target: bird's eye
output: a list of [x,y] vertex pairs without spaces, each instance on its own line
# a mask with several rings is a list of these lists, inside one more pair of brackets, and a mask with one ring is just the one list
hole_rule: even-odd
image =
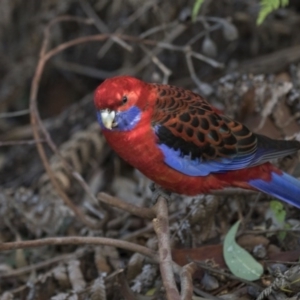
[[123,96],[122,100],[122,104],[126,104],[128,100],[127,96]]

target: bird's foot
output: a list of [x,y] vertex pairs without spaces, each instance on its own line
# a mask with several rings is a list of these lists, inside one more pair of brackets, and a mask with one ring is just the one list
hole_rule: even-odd
[[150,185],[150,190],[152,191],[152,195],[151,200],[153,204],[154,205],[155,205],[159,197],[161,196],[167,200],[168,204],[170,203],[171,199],[171,192],[168,191],[159,186],[153,182]]

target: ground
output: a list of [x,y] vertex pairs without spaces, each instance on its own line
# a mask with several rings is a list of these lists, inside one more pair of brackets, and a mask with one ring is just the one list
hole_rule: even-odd
[[[259,27],[255,24],[260,7],[258,1],[204,1],[196,21],[191,22],[191,12],[195,1],[144,1],[138,0],[116,1],[81,1],[67,0],[25,1],[7,0],[0,3],[0,63],[0,299],[175,299],[170,297],[170,287],[175,286],[183,299],[227,299],[297,299],[299,295],[300,211],[262,194],[241,190],[226,190],[199,197],[186,197],[173,194],[167,204],[163,198],[153,205],[149,180],[116,156],[106,143],[98,126],[92,100],[94,90],[105,78],[122,74],[129,74],[150,82],[164,82],[190,89],[203,95],[218,109],[248,126],[251,130],[279,139],[300,139],[300,4],[291,0],[288,6],[274,11]],[[238,232],[232,236],[232,242],[237,252],[244,248],[264,269],[254,282],[237,276],[225,260],[224,240],[239,219],[241,223]],[[299,160],[297,154],[274,162],[282,169],[300,178]],[[249,268],[245,258],[235,257],[241,261],[240,269]],[[172,278],[174,270],[175,282],[166,280],[166,271]],[[161,254],[165,248],[167,254],[164,261]]]

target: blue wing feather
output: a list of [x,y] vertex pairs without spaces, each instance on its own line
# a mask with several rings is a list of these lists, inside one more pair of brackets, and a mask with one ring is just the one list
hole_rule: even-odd
[[255,155],[256,154],[245,155],[241,157],[237,156],[233,158],[220,158],[217,160],[210,160],[206,161],[198,159],[191,159],[190,156],[182,156],[180,150],[175,150],[171,148],[164,144],[159,144],[158,146],[164,154],[164,159],[165,163],[174,169],[186,175],[191,176],[206,176],[212,173],[220,173],[232,170],[242,169],[250,166]]
[[299,208],[300,208],[300,181],[286,173],[279,174],[272,172],[271,176],[272,176],[270,181],[265,181],[261,179],[250,180],[248,183],[253,187],[261,191],[273,196],[286,202]]

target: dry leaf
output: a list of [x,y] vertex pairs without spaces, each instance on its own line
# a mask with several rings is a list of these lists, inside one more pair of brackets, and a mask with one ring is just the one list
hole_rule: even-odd
[[107,299],[106,294],[106,289],[104,280],[103,276],[99,276],[93,283],[91,287],[90,288],[90,292],[91,294],[90,299],[93,300],[105,300]]
[[67,267],[68,271],[68,274],[73,291],[78,292],[82,291],[86,286],[86,282],[85,281],[82,273],[80,267],[80,261],[78,260],[70,260]]

